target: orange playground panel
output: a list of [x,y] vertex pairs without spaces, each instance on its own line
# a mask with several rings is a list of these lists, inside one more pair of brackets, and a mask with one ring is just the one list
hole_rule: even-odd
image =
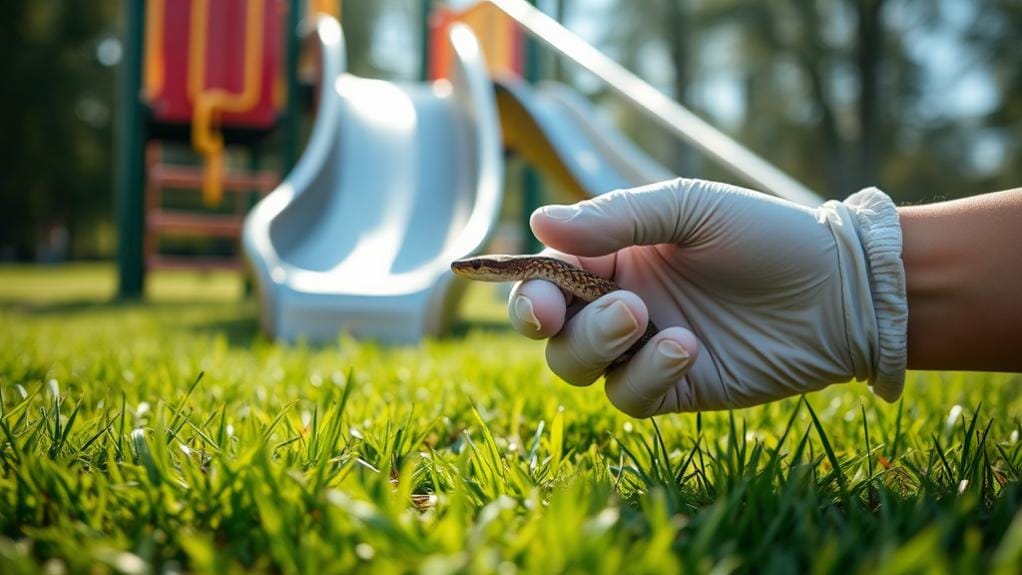
[[429,19],[430,37],[429,49],[430,79],[448,78],[453,60],[452,48],[446,40],[448,28],[458,22],[468,25],[477,36],[491,76],[496,78],[510,75],[521,76],[524,68],[524,45],[525,39],[522,31],[514,22],[488,2],[480,2],[462,11],[455,11],[443,6],[436,8]]

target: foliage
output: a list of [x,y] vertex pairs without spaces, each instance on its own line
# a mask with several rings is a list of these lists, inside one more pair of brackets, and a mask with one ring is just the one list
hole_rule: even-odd
[[1014,166],[1015,170],[1005,170],[992,176],[988,186],[995,189],[1017,187],[1022,163],[1022,111],[1022,98],[1018,97],[1022,90],[1022,54],[1013,46],[1022,32],[1022,4],[1013,0],[996,0],[984,4],[970,29],[969,40],[977,49],[977,60],[990,70],[999,92],[1006,95],[1001,104],[989,112],[983,119],[977,131],[979,135],[1000,142],[1006,149],[1001,161],[1004,166]]
[[155,276],[161,297],[149,305],[103,303],[111,269],[80,266],[71,272],[88,292],[69,288],[64,271],[0,269],[0,573],[106,568],[130,573],[195,571],[352,572],[679,572],[1018,572],[1022,553],[1020,389],[1018,376],[914,374],[899,405],[878,403],[860,384],[839,385],[809,397],[733,413],[665,416],[652,421],[634,421],[609,408],[599,388],[575,389],[558,382],[543,368],[541,346],[500,330],[479,330],[480,320],[502,316],[489,290],[472,293],[467,334],[414,347],[383,348],[342,338],[326,347],[276,345],[257,336],[252,303],[231,303],[240,288],[221,277]]
[[[598,46],[705,115],[712,111],[706,102],[723,76],[738,84],[742,116],[736,125],[724,125],[735,137],[825,195],[839,197],[860,186],[878,184],[902,202],[931,201],[1017,186],[1022,171],[1020,69],[1016,45],[1022,23],[1017,0],[995,0],[978,7],[964,0],[909,2],[902,0],[781,0],[776,2],[651,0],[637,11],[633,2],[614,2],[614,11],[597,14],[577,1],[557,0],[539,4],[565,16],[570,27],[582,11],[608,31]],[[113,215],[112,130],[118,104],[113,100],[114,70],[97,62],[97,47],[118,35],[118,2],[71,2],[59,0],[9,0],[0,23],[0,75],[7,80],[0,101],[6,117],[0,151],[0,260],[34,258],[38,244],[55,225],[69,228],[72,257],[111,256]],[[390,78],[418,68],[419,55],[408,52],[421,28],[420,2],[409,0],[350,0],[342,4],[351,71]],[[939,53],[924,48],[938,36],[991,78],[996,91],[994,106],[980,117],[961,117],[927,80],[927,72],[943,68]],[[731,180],[731,175],[696,161],[689,151],[653,129],[632,110],[619,111],[626,129],[677,172]],[[669,79],[655,77],[656,63],[667,59]],[[557,77],[570,76],[558,67]]]
[[[667,56],[670,78],[661,85],[683,102],[706,116],[714,110],[714,87],[723,79],[737,87],[738,118],[724,127],[740,141],[828,197],[843,197],[865,186],[879,185],[901,202],[935,201],[1017,186],[1020,175],[1018,167],[1018,96],[1017,51],[1013,49],[1021,21],[1016,1],[985,3],[981,8],[966,2],[909,2],[902,0],[809,0],[698,2],[655,0],[645,10],[635,10],[631,2],[615,2],[615,26],[608,27],[607,42],[623,51],[623,59],[636,69],[649,68],[652,54]],[[994,109],[983,119],[961,111],[962,103],[944,94],[954,83],[935,83],[934,77],[949,73],[947,59],[939,50],[964,54],[959,61],[973,64],[957,75],[978,70],[995,79]],[[727,179],[732,176],[709,165],[699,166],[663,158],[682,172]],[[666,148],[661,140],[653,147]]]
[[[0,150],[0,215],[0,259],[31,256],[50,225],[67,225],[73,238],[95,237],[99,223],[109,221],[112,205],[111,181],[112,163],[113,69],[101,66],[95,55],[103,37],[115,34],[113,23],[117,3],[63,2],[56,0],[12,0],[4,2],[0,28],[0,76],[5,84],[0,93],[0,104],[4,117]],[[94,255],[99,246],[79,243],[78,254]]]

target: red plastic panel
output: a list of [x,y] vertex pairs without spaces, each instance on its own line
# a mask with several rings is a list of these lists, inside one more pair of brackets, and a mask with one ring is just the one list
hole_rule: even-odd
[[[164,73],[158,89],[149,102],[152,108],[154,121],[158,123],[187,124],[192,122],[193,102],[188,92],[189,47],[193,40],[190,29],[192,7],[200,3],[184,0],[163,0],[163,8],[161,54],[154,56],[162,59]],[[245,73],[245,21],[247,0],[212,0],[208,2],[207,39],[203,88],[220,88],[238,94],[244,89]],[[248,112],[222,115],[220,126],[255,129],[268,129],[273,125],[282,105],[284,45],[283,24],[286,7],[283,0],[261,0],[264,14],[259,97],[256,105]]]

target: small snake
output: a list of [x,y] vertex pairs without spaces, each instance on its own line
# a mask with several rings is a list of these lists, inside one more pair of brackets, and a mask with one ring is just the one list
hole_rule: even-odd
[[[580,299],[588,304],[608,293],[622,289],[614,283],[599,276],[552,257],[525,255],[486,255],[456,260],[451,265],[452,272],[458,276],[477,281],[496,282],[505,282],[543,279],[552,282],[566,292]],[[660,330],[650,321],[647,325],[645,332],[631,347],[613,361],[608,367],[608,371],[626,362]]]

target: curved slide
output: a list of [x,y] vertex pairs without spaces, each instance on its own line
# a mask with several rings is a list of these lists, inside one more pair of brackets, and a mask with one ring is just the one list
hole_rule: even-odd
[[491,86],[477,42],[467,27],[453,27],[449,38],[458,60],[452,81],[408,86],[356,77],[345,73],[342,34],[337,21],[323,16],[316,22],[323,67],[318,114],[307,148],[286,180],[251,211],[243,229],[243,246],[259,287],[264,328],[277,338],[319,340],[335,338],[341,331],[385,341],[408,342],[442,330],[451,279],[449,261],[481,249],[494,225],[501,205],[503,169],[498,120]]
[[503,172],[502,140],[577,193],[586,196],[672,177],[670,172],[650,160],[622,136],[600,124],[585,100],[564,86],[549,84],[534,90],[527,85],[501,81],[494,89],[473,34],[465,26],[452,27],[450,39],[457,61],[451,81],[406,85],[360,78],[345,73],[342,34],[336,20],[323,17],[316,23],[323,64],[318,115],[306,151],[282,184],[255,207],[246,220],[242,242],[259,287],[264,329],[281,340],[330,340],[342,332],[387,342],[411,342],[443,332],[459,290],[449,269],[450,261],[481,251],[496,223],[502,200]]

